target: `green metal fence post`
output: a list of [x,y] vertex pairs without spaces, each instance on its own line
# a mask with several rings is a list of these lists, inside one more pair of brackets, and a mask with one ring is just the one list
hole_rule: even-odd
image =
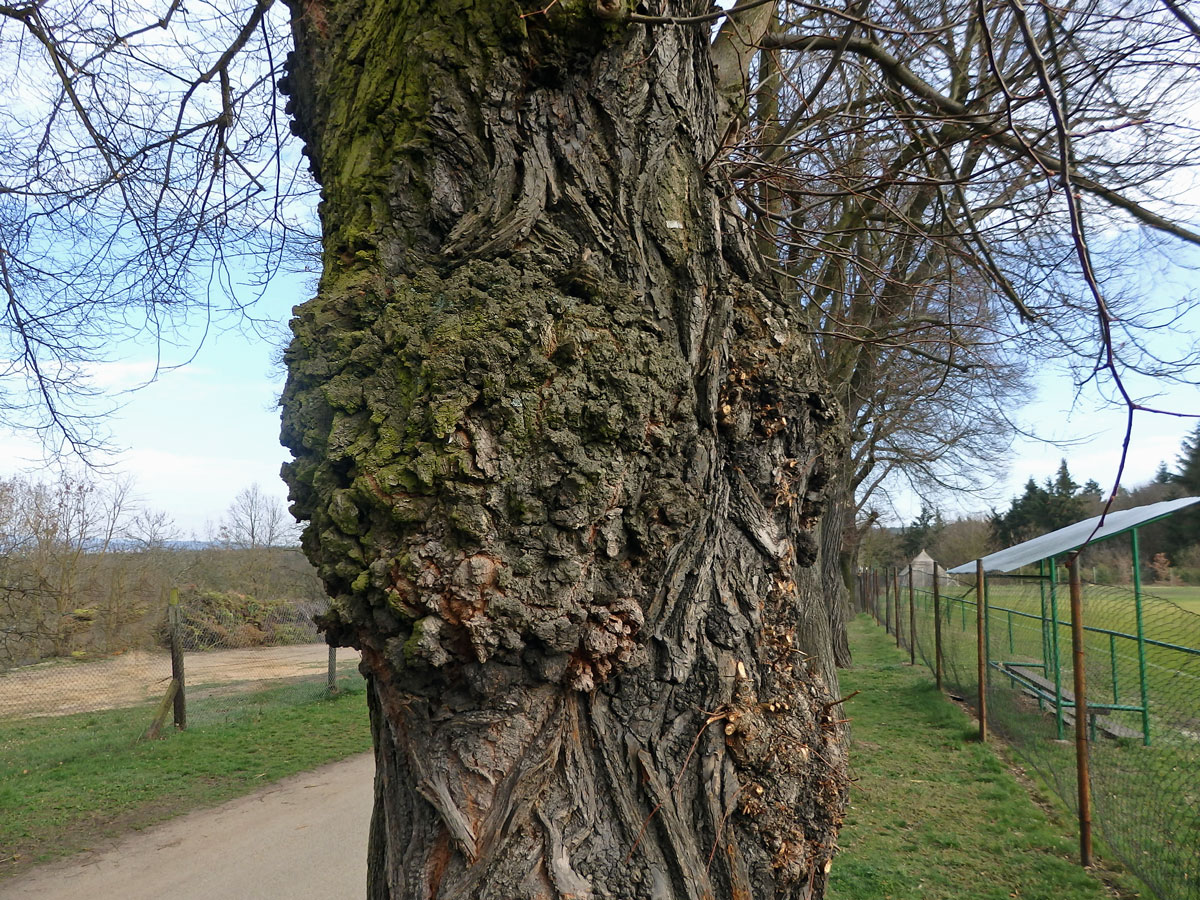
[[984,571],[982,585],[982,595],[979,599],[983,606],[983,610],[985,661],[985,682],[990,686],[990,608],[988,600],[988,579]]
[[1092,822],[1087,720],[1088,712],[1086,693],[1084,629],[1082,606],[1082,587],[1079,573],[1078,556],[1077,552],[1069,558],[1069,584],[1072,630],[1073,684],[1075,699],[1075,741],[1078,799],[1077,808],[1080,831],[1081,864],[1085,867],[1092,865]]
[[1058,633],[1057,600],[1057,564],[1055,558],[1050,558],[1048,562],[1050,571],[1049,588],[1051,623],[1051,645],[1055,691],[1055,705],[1056,733],[1057,739],[1062,740],[1064,731],[1061,673]]
[[[1039,584],[1041,623],[1042,655],[1041,659],[1043,676],[1047,678],[1051,670],[1050,632],[1048,628],[1045,561],[1041,560],[1039,564]],[[1038,700],[1039,710],[1043,708],[1043,699],[1039,696]]]
[[976,561],[977,649],[978,711],[980,728],[979,735],[981,743],[987,741],[987,664],[986,611],[986,591],[984,566],[981,558]]
[[1113,695],[1113,700],[1114,704],[1119,703],[1119,687],[1118,664],[1116,649],[1116,634],[1109,634],[1110,654],[1110,663],[1112,679]]
[[1140,562],[1139,530],[1135,528],[1131,532],[1134,584],[1140,692],[1142,716],[1143,744],[1148,747],[1151,742],[1149,713],[1147,667],[1143,615],[1143,601]]

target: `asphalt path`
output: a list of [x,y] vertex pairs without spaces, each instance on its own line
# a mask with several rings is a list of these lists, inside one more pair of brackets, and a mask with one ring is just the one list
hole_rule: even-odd
[[17,878],[0,882],[1,900],[162,900],[351,900],[365,895],[367,838],[372,801],[374,759],[369,753],[279,781],[256,793],[207,810],[196,811],[71,859],[41,867]]

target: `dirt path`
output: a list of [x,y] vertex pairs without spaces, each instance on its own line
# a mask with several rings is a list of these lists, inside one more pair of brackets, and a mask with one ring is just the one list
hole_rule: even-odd
[[277,782],[260,792],[211,809],[196,812],[66,861],[39,868],[15,880],[0,882],[0,900],[158,900],[212,900],[219,897],[240,900],[347,900],[365,895],[367,839],[371,807],[374,759],[369,753]]
[[[0,676],[0,719],[28,716],[58,715],[132,706],[156,700],[161,696],[171,675],[169,654],[134,651],[100,660],[80,663],[59,660],[13,670]],[[241,681],[259,681],[318,674],[327,667],[328,649],[323,643],[277,647],[185,653],[186,680],[189,686],[220,685]],[[339,662],[349,658],[350,650],[339,650]]]

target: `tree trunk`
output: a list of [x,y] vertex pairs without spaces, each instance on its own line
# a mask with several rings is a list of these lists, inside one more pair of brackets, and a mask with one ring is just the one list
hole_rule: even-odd
[[324,268],[318,297],[296,309],[282,437],[296,457],[285,469],[296,513],[309,522],[302,540],[334,600],[325,624],[329,641],[361,648],[368,681],[377,770],[368,896],[382,898],[821,897],[846,796],[845,752],[816,532],[826,458],[837,451],[842,427],[816,380],[809,349],[783,308],[756,289],[753,253],[725,188],[705,170],[721,147],[706,26],[639,26],[617,21],[618,7],[565,0],[527,17],[505,3],[293,1],[297,45],[284,88],[323,192]]
[[[829,617],[834,661],[839,668],[852,666],[852,659],[848,639],[848,623],[853,614],[852,607],[856,564],[853,540],[854,532],[854,497],[848,479],[835,474],[826,490],[828,497],[819,524],[822,587]],[[833,464],[835,472],[843,468]]]

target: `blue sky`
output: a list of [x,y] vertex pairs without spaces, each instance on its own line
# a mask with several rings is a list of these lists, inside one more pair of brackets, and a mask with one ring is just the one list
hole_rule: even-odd
[[[280,466],[290,456],[279,443],[278,397],[283,385],[283,373],[274,362],[293,305],[309,298],[314,288],[312,275],[278,278],[255,308],[255,315],[273,323],[254,332],[228,321],[210,329],[194,359],[181,367],[160,373],[158,379],[138,389],[154,372],[154,348],[145,344],[120,347],[113,362],[95,368],[93,382],[114,397],[121,407],[106,421],[110,439],[119,452],[98,459],[114,472],[133,476],[137,496],[149,508],[169,513],[182,537],[206,538],[238,492],[254,483],[285,502],[287,492],[279,477]],[[48,474],[40,445],[30,434],[0,434],[0,475]],[[165,363],[186,361],[202,333],[198,325],[176,347],[163,350]]]
[[[1063,441],[1077,439],[1080,443],[1062,447],[1023,439],[1017,441],[1011,455],[1009,474],[1000,491],[1002,504],[1021,491],[1029,476],[1041,481],[1053,475],[1064,457],[1077,483],[1094,478],[1106,492],[1111,489],[1117,474],[1126,425],[1125,411],[1101,405],[1092,397],[1075,400],[1070,382],[1065,376],[1050,374],[1038,379],[1038,398],[1025,410],[1025,419],[1048,438]],[[1194,429],[1197,420],[1138,412],[1135,418],[1133,436],[1122,482],[1126,487],[1150,481],[1161,461],[1174,468],[1182,440]],[[1177,388],[1159,400],[1170,409],[1200,414],[1200,398],[1194,388]]]

